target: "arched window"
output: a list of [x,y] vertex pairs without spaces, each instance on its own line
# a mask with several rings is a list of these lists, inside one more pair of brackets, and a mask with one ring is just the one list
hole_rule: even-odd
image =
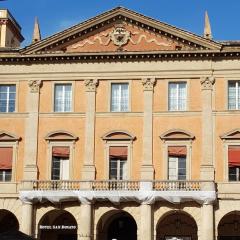
[[78,139],[76,136],[68,132],[64,131],[56,131],[48,134],[45,138],[48,142],[48,158],[49,162],[48,169],[48,175],[51,180],[70,180],[72,177],[72,173],[73,163],[72,165],[74,154],[74,147],[75,143]]
[[164,177],[170,180],[186,180],[191,178],[191,155],[192,141],[195,137],[190,133],[180,129],[173,129],[163,133],[160,137],[164,143],[164,154],[163,156],[165,168],[164,166]]
[[102,137],[102,138],[105,142],[105,151],[106,167],[107,165],[106,172],[106,177],[111,180],[126,180],[130,178],[131,174],[132,149],[132,143],[135,138],[133,135],[125,131],[113,131],[109,132]]

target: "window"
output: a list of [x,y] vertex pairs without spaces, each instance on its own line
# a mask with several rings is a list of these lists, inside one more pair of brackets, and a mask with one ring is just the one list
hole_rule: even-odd
[[54,94],[54,111],[57,112],[70,112],[72,109],[72,85],[70,84],[57,84],[55,85]]
[[240,81],[229,81],[228,86],[228,109],[231,110],[239,110],[240,108]]
[[240,181],[240,145],[232,145],[228,146],[228,173],[229,181]]
[[109,176],[110,180],[126,180],[127,178],[127,166],[128,150],[127,146],[117,146],[113,147],[110,147],[109,150]]
[[12,168],[13,152],[13,148],[11,147],[0,147],[0,182],[8,182],[12,180]]
[[169,146],[168,149],[168,179],[171,180],[186,180],[186,162],[187,150],[185,146]]
[[69,180],[69,170],[70,170],[69,166],[69,162],[70,148],[68,147],[53,147],[52,150],[52,175],[51,179],[54,180]]
[[129,84],[127,83],[115,83],[111,84],[111,111],[114,112],[124,112],[129,111]]
[[179,111],[186,110],[186,104],[187,96],[186,83],[184,82],[181,82],[177,83],[169,83],[168,103],[169,106],[168,107],[170,111]]
[[16,89],[16,85],[0,85],[0,112],[13,112],[15,111],[15,107]]

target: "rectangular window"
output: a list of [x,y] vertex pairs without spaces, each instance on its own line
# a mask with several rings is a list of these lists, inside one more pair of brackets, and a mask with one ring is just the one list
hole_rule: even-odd
[[15,111],[15,107],[16,89],[16,85],[0,85],[0,112],[13,112]]
[[233,145],[235,146],[229,146],[228,149],[228,165],[229,181],[240,181],[240,146],[239,146]]
[[55,84],[54,95],[54,111],[57,112],[68,112],[72,111],[72,85],[70,84]]
[[13,148],[11,147],[0,147],[0,181],[2,182],[6,182],[11,181],[12,175],[12,166]]
[[169,83],[168,102],[168,107],[170,111],[181,111],[186,110],[187,92],[186,83],[184,82],[181,82],[177,83]]
[[231,110],[239,110],[240,108],[240,81],[229,81],[228,86],[228,109]]
[[128,152],[128,148],[123,146],[123,147],[118,146],[116,147],[110,147],[109,150],[109,176],[110,180],[126,180],[127,178],[127,164]]
[[69,180],[69,162],[70,148],[68,147],[53,147],[52,150],[52,180]]
[[127,83],[115,83],[111,84],[111,111],[114,112],[125,112],[129,111],[129,84]]
[[185,146],[170,146],[172,147],[168,147],[168,179],[171,180],[186,180],[186,156],[187,150]]

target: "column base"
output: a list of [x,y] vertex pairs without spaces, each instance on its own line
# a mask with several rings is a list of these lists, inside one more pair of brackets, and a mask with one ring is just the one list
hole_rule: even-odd
[[141,168],[141,179],[144,180],[153,180],[154,178],[154,170],[153,165],[142,165]]
[[85,180],[95,180],[96,170],[94,165],[85,165],[83,166],[82,175],[82,179]]
[[38,169],[36,165],[26,165],[24,168],[24,180],[36,180],[38,176]]
[[213,166],[209,165],[201,165],[200,171],[201,173],[201,180],[206,180],[213,181],[215,178],[215,171]]

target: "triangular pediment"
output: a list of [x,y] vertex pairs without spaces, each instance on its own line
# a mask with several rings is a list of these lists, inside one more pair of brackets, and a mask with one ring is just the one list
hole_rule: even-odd
[[0,141],[3,142],[8,142],[10,141],[15,142],[20,140],[21,138],[15,135],[4,131],[0,131]]
[[158,21],[132,11],[121,7],[118,7],[70,28],[31,45],[22,50],[23,54],[54,52],[57,53],[73,53],[120,52],[130,52],[175,51],[214,50],[218,50],[221,48],[221,44],[204,38],[164,23]]
[[232,130],[220,136],[221,138],[227,140],[227,139],[230,140],[235,140],[233,139],[239,140],[240,138],[240,129],[236,129]]

